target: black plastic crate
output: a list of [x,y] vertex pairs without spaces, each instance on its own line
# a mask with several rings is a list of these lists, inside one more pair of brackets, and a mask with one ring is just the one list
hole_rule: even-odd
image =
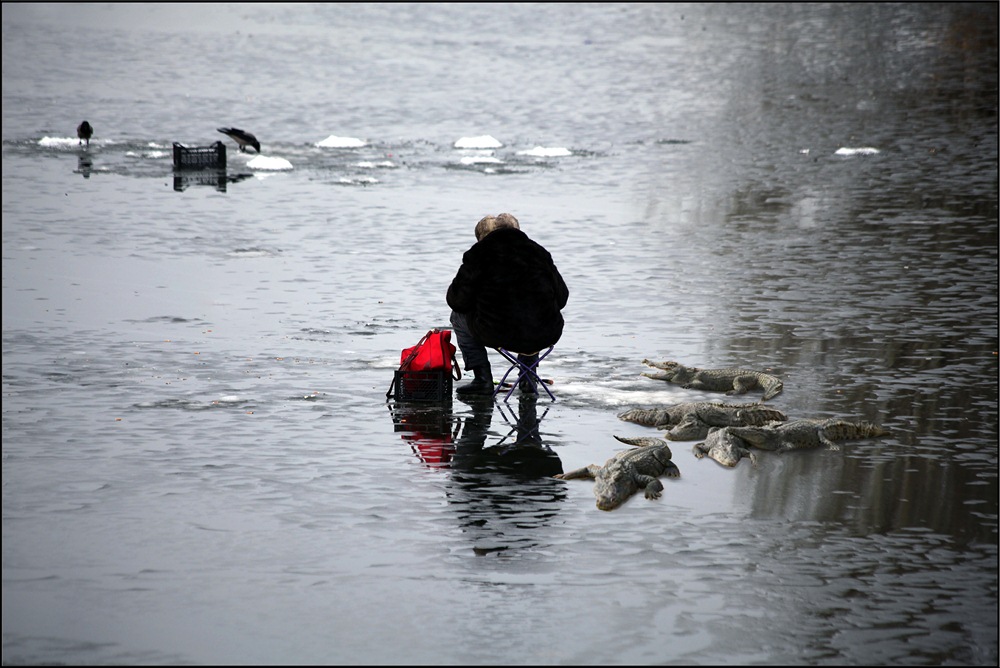
[[207,168],[226,169],[226,147],[221,141],[217,141],[208,147],[187,147],[177,142],[173,142],[173,164],[175,169],[202,169]]
[[393,395],[397,401],[432,402],[447,402],[452,400],[452,378],[451,373],[443,370],[431,371],[406,371],[396,370],[394,374],[393,387]]

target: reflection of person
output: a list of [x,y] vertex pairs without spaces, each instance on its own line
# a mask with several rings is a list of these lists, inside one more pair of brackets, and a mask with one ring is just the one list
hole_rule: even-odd
[[464,422],[461,435],[456,438],[455,449],[445,490],[448,506],[453,510],[461,533],[478,555],[515,550],[533,549],[551,539],[548,527],[555,524],[569,490],[553,477],[563,472],[562,463],[556,452],[543,443],[538,434],[539,419],[533,413],[538,396],[522,394],[519,398],[519,425],[522,421],[535,436],[513,443],[510,435],[496,442],[496,411],[492,397],[480,396],[459,397],[473,409]]
[[[511,426],[510,433],[493,445],[485,446],[490,431],[494,406],[490,399],[470,398],[467,402],[473,409],[473,413],[465,422],[460,436],[455,440],[455,450],[452,468],[465,474],[479,476],[478,489],[500,484],[499,480],[494,479],[495,474],[515,477],[523,480],[546,479],[563,472],[561,460],[553,450],[543,442],[539,430],[540,421],[536,412],[537,396],[524,393],[518,400],[518,414],[512,424],[501,408],[501,413]],[[516,435],[512,441],[507,440]]]
[[[465,370],[474,372],[474,380],[455,391],[461,395],[492,394],[494,389],[491,368],[486,348],[503,348],[516,353],[521,361],[530,364],[537,360],[538,352],[555,344],[561,336],[564,322],[561,312],[568,300],[568,289],[548,251],[521,231],[517,219],[508,212],[495,216],[485,216],[475,227],[477,242],[463,256],[463,261],[447,292],[447,302],[452,309],[451,321],[465,364]],[[535,392],[534,382],[522,383],[521,392]]]
[[90,178],[93,163],[88,153],[81,153],[78,157],[78,167],[77,172],[82,174],[84,178]]

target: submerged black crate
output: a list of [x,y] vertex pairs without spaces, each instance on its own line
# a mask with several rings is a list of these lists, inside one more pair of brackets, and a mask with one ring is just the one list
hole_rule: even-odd
[[397,401],[432,402],[443,402],[450,401],[452,396],[452,377],[450,372],[442,370],[432,371],[407,371],[395,370],[392,393]]
[[200,169],[207,168],[226,169],[226,147],[221,141],[217,141],[208,147],[187,147],[177,142],[173,142],[173,164],[175,169]]

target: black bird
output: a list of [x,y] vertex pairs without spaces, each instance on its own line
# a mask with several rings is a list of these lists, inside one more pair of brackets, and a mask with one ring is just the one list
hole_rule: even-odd
[[237,128],[218,128],[217,130],[234,140],[239,146],[240,152],[246,152],[246,145],[252,146],[259,155],[260,151],[260,144],[254,135]]
[[80,141],[77,143],[82,144],[85,139],[89,148],[89,141],[93,134],[93,128],[85,119],[77,128],[77,134]]

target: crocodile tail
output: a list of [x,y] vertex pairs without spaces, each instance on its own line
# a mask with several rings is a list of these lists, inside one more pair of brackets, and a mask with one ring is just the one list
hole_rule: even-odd
[[868,422],[853,422],[835,419],[827,422],[823,428],[823,433],[832,440],[862,439],[878,437],[884,436],[889,434],[889,430],[878,425]]
[[614,438],[619,441],[626,444],[640,447],[653,446],[663,446],[667,445],[666,441],[660,438],[648,437],[625,437],[614,435]]
[[619,413],[617,417],[622,420],[639,424],[645,426],[656,426],[660,424],[664,417],[669,421],[669,416],[665,416],[663,411],[659,409],[647,409],[635,408]]

